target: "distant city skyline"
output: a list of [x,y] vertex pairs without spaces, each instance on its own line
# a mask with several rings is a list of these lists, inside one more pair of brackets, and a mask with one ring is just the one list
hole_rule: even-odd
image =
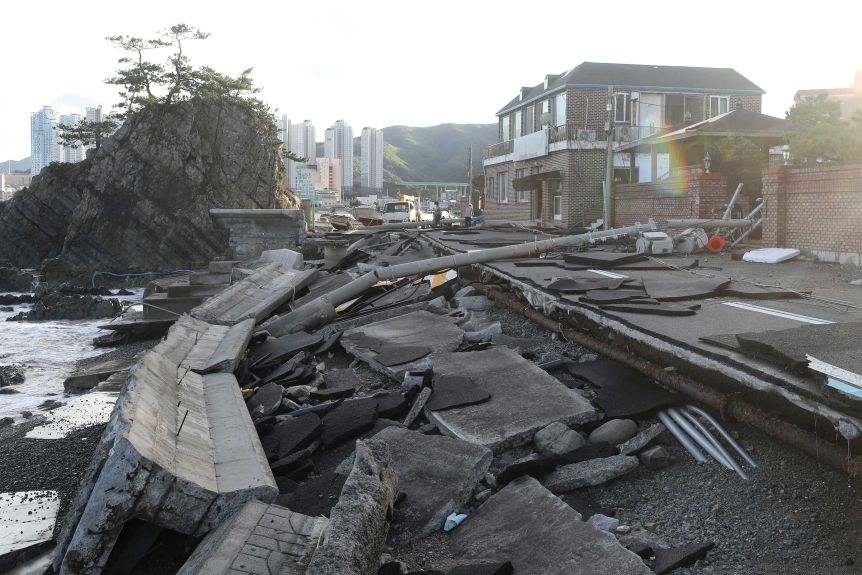
[[[6,80],[0,101],[0,161],[24,159],[29,153],[30,113],[47,105],[63,113],[103,104],[107,111],[119,100],[117,87],[103,83],[113,73],[122,54],[103,39],[120,33],[149,39],[174,23],[185,22],[211,34],[210,39],[184,44],[193,66],[207,65],[223,73],[237,75],[250,66],[261,100],[297,121],[309,120],[320,130],[342,117],[358,127],[427,126],[445,123],[487,124],[496,122],[495,113],[517,95],[517,87],[539,85],[546,74],[560,74],[584,61],[619,63],[733,68],[765,90],[763,113],[783,117],[797,90],[850,87],[856,69],[862,69],[862,54],[856,46],[858,7],[835,0],[824,0],[802,11],[778,4],[728,0],[715,6],[668,0],[657,10],[653,5],[627,0],[608,5],[551,1],[526,25],[520,25],[517,7],[484,0],[465,2],[441,0],[419,16],[413,4],[389,0],[372,0],[362,3],[337,0],[309,8],[250,0],[239,9],[225,9],[197,0],[179,3],[153,0],[131,18],[118,18],[115,3],[93,0],[86,10],[69,10],[68,3],[46,0],[39,5],[38,33],[31,25],[34,7],[18,2],[5,6],[3,40],[7,66],[26,56],[28,65]],[[307,19],[310,25],[290,26],[288,47],[273,49],[284,33],[285,20]],[[312,51],[312,58],[291,51],[298,45]],[[75,64],[57,55],[74,52]]]

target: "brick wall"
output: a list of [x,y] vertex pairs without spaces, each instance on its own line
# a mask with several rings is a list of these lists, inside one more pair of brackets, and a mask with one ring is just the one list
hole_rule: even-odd
[[801,169],[792,169],[783,166],[769,169],[763,175],[763,197],[766,204],[764,209],[763,246],[796,248],[821,260],[862,265],[862,165],[847,166]]
[[620,185],[614,186],[613,199],[613,227],[629,226],[636,222],[645,223],[651,218],[658,219],[681,219],[722,217],[725,206],[730,197],[725,176],[715,173],[704,173],[700,167],[689,167],[673,171],[670,177],[662,182]]

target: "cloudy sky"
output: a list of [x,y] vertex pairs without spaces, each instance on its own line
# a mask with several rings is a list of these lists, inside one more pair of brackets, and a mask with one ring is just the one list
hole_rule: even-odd
[[851,86],[855,69],[862,67],[858,30],[862,7],[854,3],[823,0],[803,4],[757,0],[712,2],[623,0],[612,2],[477,0],[346,0],[266,2],[255,0],[225,3],[186,0],[133,2],[93,0],[83,4],[45,0],[36,4],[15,0],[4,3],[0,44],[5,73],[0,91],[0,161],[29,156],[29,116],[46,104],[67,115],[101,103],[107,109],[118,101],[116,88],[102,82],[115,71],[120,54],[103,37],[120,34],[148,37],[171,25],[182,21],[212,34],[210,38],[188,46],[192,62],[234,75],[251,66],[263,100],[295,121],[312,120],[322,140],[323,129],[342,118],[358,131],[364,126],[381,128],[393,125],[426,126],[444,123],[495,123],[494,113],[518,93],[519,87],[539,84],[547,73],[561,73],[584,61],[734,68],[765,90],[764,113],[783,117],[797,89]]

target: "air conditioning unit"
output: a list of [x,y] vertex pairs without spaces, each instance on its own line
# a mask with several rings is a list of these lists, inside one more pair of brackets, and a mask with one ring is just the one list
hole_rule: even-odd
[[578,140],[584,142],[594,142],[596,139],[596,130],[578,129],[576,135]]
[[617,140],[622,143],[626,143],[631,142],[632,138],[632,132],[630,126],[618,126],[616,130],[617,134]]

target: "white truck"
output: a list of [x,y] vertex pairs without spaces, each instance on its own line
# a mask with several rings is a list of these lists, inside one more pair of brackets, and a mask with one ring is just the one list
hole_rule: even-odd
[[421,213],[417,206],[416,201],[408,197],[403,196],[397,201],[391,201],[384,204],[382,212],[384,223],[393,223],[416,222],[420,221],[421,217]]

